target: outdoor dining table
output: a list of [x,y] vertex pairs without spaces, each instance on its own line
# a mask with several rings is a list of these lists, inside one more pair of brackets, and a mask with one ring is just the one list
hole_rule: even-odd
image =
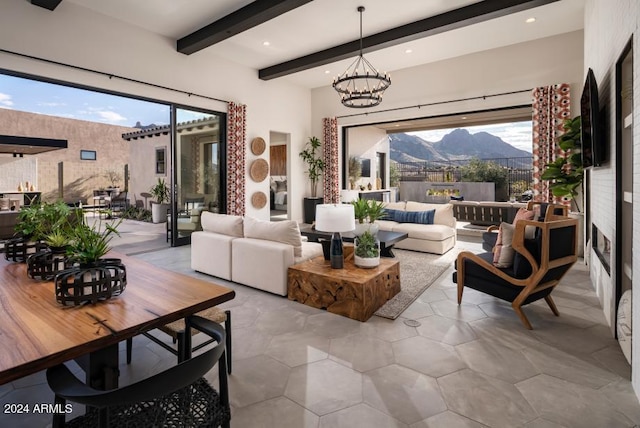
[[86,382],[96,388],[111,389],[118,386],[118,344],[123,340],[235,298],[235,291],[224,286],[160,268],[140,260],[112,252],[109,257],[121,258],[127,269],[127,287],[121,295],[95,304],[86,304],[78,306],[63,306],[55,300],[54,282],[33,280],[28,277],[25,264],[0,260],[0,355],[0,385],[70,360],[75,359],[86,374]]

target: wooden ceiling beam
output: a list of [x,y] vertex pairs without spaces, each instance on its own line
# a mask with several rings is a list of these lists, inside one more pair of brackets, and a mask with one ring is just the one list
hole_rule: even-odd
[[[457,9],[394,28],[363,38],[363,52],[367,53],[460,28],[555,2],[560,0],[485,0]],[[259,78],[263,80],[273,79],[356,56],[359,52],[360,39],[307,55],[259,70]]]
[[283,14],[312,1],[313,0],[257,0],[208,25],[182,38],[177,41],[177,50],[184,54],[191,54],[266,22]]
[[49,10],[52,11],[60,4],[62,0],[31,0],[32,4]]

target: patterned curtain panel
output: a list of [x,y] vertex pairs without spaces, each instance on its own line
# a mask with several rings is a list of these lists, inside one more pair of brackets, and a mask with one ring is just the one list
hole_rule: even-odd
[[245,142],[246,138],[246,105],[230,102],[228,106],[227,125],[227,213],[233,215],[245,215],[245,168],[246,146]]
[[337,118],[323,118],[323,159],[325,163],[325,167],[323,175],[323,187],[324,203],[340,203],[339,174],[338,145],[338,139]]
[[534,200],[545,202],[563,202],[553,196],[549,186],[549,182],[540,178],[547,164],[553,162],[561,151],[557,145],[557,139],[563,132],[563,121],[571,117],[570,110],[570,84],[557,84],[556,85],[534,88],[532,95],[533,99],[533,172]]

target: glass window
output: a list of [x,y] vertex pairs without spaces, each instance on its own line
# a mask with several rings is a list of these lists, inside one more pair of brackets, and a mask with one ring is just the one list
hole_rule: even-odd
[[94,162],[97,158],[97,156],[96,151],[88,150],[81,150],[80,153],[80,159],[83,160],[94,160]]
[[166,148],[157,148],[155,154],[155,168],[156,174],[165,174],[166,172]]

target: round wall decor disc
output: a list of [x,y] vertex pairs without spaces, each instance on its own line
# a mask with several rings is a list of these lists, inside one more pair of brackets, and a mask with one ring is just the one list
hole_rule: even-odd
[[251,150],[254,155],[260,155],[265,151],[266,145],[265,141],[262,137],[257,137],[252,140],[251,145]]
[[251,198],[251,202],[253,207],[259,209],[263,208],[266,205],[267,201],[267,197],[265,193],[260,191],[253,193],[252,197]]
[[257,159],[252,162],[250,169],[250,177],[256,182],[260,182],[264,180],[268,175],[269,170],[269,166],[266,160],[262,159]]

